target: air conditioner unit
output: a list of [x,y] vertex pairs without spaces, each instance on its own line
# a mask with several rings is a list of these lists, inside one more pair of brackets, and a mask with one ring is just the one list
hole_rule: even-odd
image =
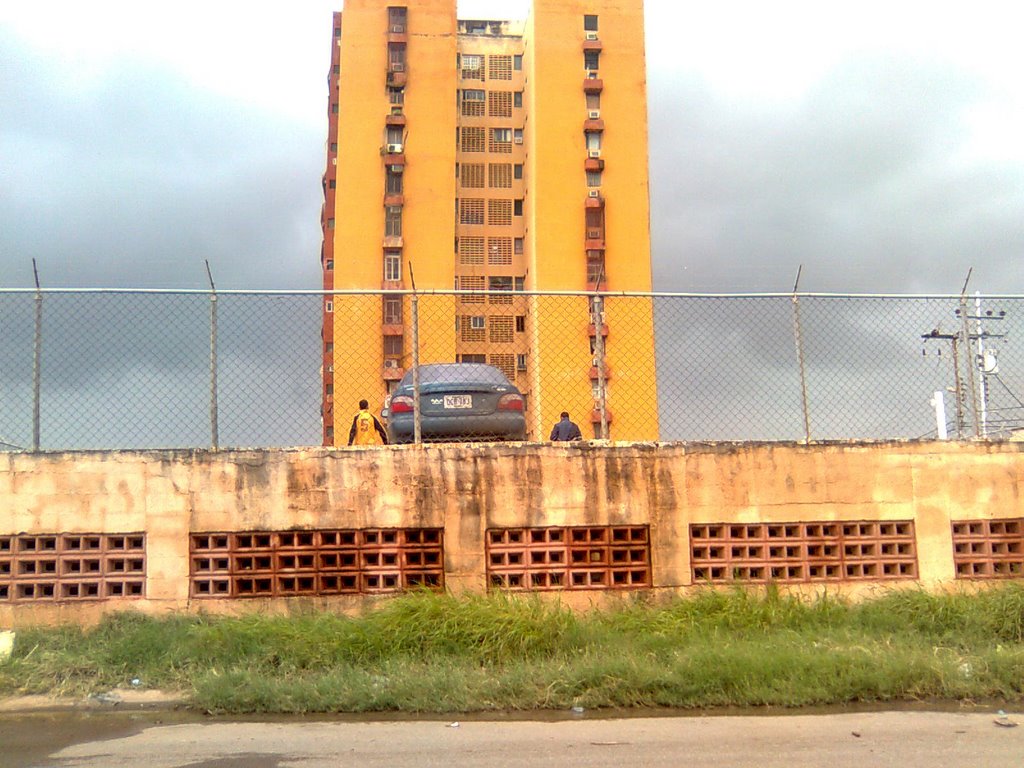
[[590,198],[599,198],[600,196],[600,190],[596,189],[591,189],[593,190],[589,190],[588,194]]
[[390,71],[395,73],[399,73],[404,72],[404,62],[392,62],[390,66]]
[[597,32],[586,32],[586,41],[598,41],[598,36]]
[[403,107],[399,105],[391,106],[391,116],[401,116],[403,113]]
[[405,27],[402,25],[393,25],[391,28],[391,32],[400,34],[405,32]]
[[389,369],[395,369],[399,368],[399,363],[398,359],[394,358],[384,358],[384,368]]
[[514,139],[514,143],[517,144],[522,145],[524,141],[523,137],[521,136],[516,136]]
[[600,110],[590,110],[588,113],[588,119],[600,119]]
[[597,159],[601,157],[601,150],[597,149],[592,149],[588,151],[588,157],[593,159]]
[[398,164],[393,164],[388,166],[389,171],[394,174],[400,174],[404,172],[404,165]]
[[403,145],[400,143],[395,143],[391,144],[386,144],[386,152],[390,154],[401,154],[403,151]]
[[598,79],[598,73],[595,71],[587,70],[587,73],[588,79]]

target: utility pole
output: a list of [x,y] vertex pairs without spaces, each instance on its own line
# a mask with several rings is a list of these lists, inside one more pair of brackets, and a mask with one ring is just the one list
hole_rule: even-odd
[[[982,321],[993,321],[1005,319],[1005,310],[997,313],[989,310],[982,314],[980,291],[975,296],[975,314],[969,314],[966,290],[971,274],[969,269],[959,300],[959,308],[954,311],[961,327],[954,333],[945,333],[938,327],[920,337],[924,340],[941,340],[950,342],[953,362],[955,387],[957,437],[962,438],[966,424],[964,411],[969,391],[971,397],[974,437],[988,437],[987,401],[988,397],[987,376],[996,372],[997,368],[994,359],[994,352],[984,350],[984,340],[991,338],[1003,338],[1006,334],[993,334],[984,329]],[[967,370],[967,382],[962,379],[959,358],[961,349],[964,353]],[[970,321],[974,321],[974,333],[970,327]],[[979,380],[975,387],[975,370]],[[973,341],[977,343],[975,354]]]

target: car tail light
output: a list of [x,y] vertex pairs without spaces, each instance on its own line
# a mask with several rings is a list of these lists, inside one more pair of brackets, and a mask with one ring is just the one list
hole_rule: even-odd
[[497,410],[508,411],[524,411],[524,400],[521,395],[509,393],[501,396],[497,405]]
[[411,413],[414,409],[414,402],[412,397],[406,396],[397,396],[392,399],[390,406],[390,414],[403,413]]

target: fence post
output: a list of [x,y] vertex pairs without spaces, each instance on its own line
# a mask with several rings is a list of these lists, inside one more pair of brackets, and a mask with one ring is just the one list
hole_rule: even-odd
[[593,310],[595,325],[595,356],[594,360],[597,370],[598,392],[598,405],[600,421],[600,439],[609,439],[606,388],[604,339],[603,335],[604,315],[603,298],[597,293],[593,301]]
[[418,295],[415,291],[415,283],[412,274],[412,267],[410,263],[410,276],[413,286],[413,292],[411,300],[412,310],[412,337],[413,395],[414,429],[414,444],[420,444],[422,440],[420,398],[419,367],[419,344]]
[[802,265],[798,268],[798,272],[792,295],[792,301],[794,313],[794,335],[800,375],[805,443],[810,444],[811,438],[805,364],[800,313],[799,298],[797,293],[799,280],[802,269]]
[[217,309],[217,295],[208,260],[206,266],[211,291],[210,296],[210,412],[211,442],[212,450],[219,450],[219,436],[218,389],[217,322],[218,318]]
[[42,318],[42,298],[36,261],[33,257],[32,262],[36,289],[35,296],[35,315],[33,361],[33,411],[32,420],[33,424],[32,451],[37,453],[40,449],[41,372]]

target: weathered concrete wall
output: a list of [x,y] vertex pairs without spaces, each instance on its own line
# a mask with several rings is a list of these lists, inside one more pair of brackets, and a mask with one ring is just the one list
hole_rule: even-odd
[[[0,599],[0,628],[33,622],[93,619],[105,611],[132,608],[152,612],[193,609],[214,610],[283,609],[287,600],[194,600],[189,595],[189,545],[191,532],[341,528],[443,528],[445,584],[449,590],[486,590],[486,530],[509,527],[650,525],[651,582],[656,590],[691,587],[689,525],[703,523],[759,523],[813,521],[912,520],[915,525],[919,583],[931,588],[955,581],[951,521],[1024,518],[1024,443],[897,442],[803,446],[796,444],[462,445],[363,449],[205,452],[174,451],[44,454],[0,453],[0,537],[14,534],[136,532],[146,533],[145,596],[137,599],[81,601]],[[363,604],[364,596],[315,600],[348,609]],[[604,598],[588,589],[567,598],[578,602]]]

